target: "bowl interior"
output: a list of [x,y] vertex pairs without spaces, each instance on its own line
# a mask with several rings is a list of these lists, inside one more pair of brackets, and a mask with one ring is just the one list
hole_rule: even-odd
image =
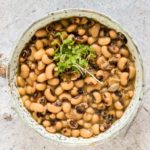
[[[45,137],[50,140],[56,141],[60,143],[63,143],[75,145],[77,144],[84,145],[91,144],[97,142],[101,142],[114,136],[126,125],[131,122],[131,121],[135,115],[140,104],[142,95],[143,95],[143,73],[142,62],[140,56],[140,54],[135,44],[132,39],[125,30],[121,28],[119,24],[114,21],[106,16],[102,14],[88,10],[75,9],[71,9],[69,10],[65,10],[49,14],[48,16],[37,21],[28,28],[24,33],[17,44],[17,45],[11,56],[8,67],[8,81],[10,89],[11,94],[13,98],[14,105],[17,111],[20,116],[27,124],[44,137]],[[46,131],[43,127],[34,121],[30,115],[30,114],[23,105],[21,101],[17,90],[16,83],[16,78],[18,63],[18,59],[21,52],[24,47],[24,46],[29,40],[35,32],[37,30],[53,21],[59,20],[63,18],[73,17],[71,16],[85,16],[89,18],[92,18],[109,27],[112,28],[116,29],[118,31],[123,33],[127,38],[128,42],[127,44],[132,55],[135,61],[136,69],[135,91],[135,93],[131,102],[125,112],[123,116],[111,126],[111,128],[95,137],[93,137],[89,139],[66,137],[60,134],[51,134]]]

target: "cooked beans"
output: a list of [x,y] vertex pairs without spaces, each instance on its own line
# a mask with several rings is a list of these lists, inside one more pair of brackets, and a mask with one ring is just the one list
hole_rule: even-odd
[[[48,133],[60,133],[65,136],[79,138],[77,137],[89,138],[97,135],[109,129],[114,122],[122,117],[134,94],[134,83],[136,76],[136,69],[134,61],[127,45],[127,39],[123,34],[92,19],[92,20],[85,17],[71,17],[73,18],[64,19],[50,24],[36,31],[32,39],[26,45],[20,55],[18,68],[18,72],[16,80],[18,91],[24,105],[31,114],[34,119],[45,128]],[[57,57],[57,53],[60,49],[64,40],[66,39],[74,41],[77,49],[84,45],[91,50],[92,58],[91,60],[90,56],[86,57],[88,64],[83,61],[83,65],[78,68],[78,64],[75,65],[76,71],[70,69],[66,69],[65,72],[58,72],[66,65],[64,59],[60,60],[65,63],[58,67]],[[83,49],[84,57],[86,50]],[[79,56],[78,62],[82,61]],[[75,50],[74,54],[78,53]],[[62,50],[61,56],[63,53],[63,48]],[[68,59],[72,58],[70,55]],[[66,50],[69,47],[65,47]],[[88,67],[83,67],[84,65]]]

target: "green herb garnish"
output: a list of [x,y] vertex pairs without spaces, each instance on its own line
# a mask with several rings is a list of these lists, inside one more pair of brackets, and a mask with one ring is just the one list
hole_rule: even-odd
[[53,58],[56,63],[58,72],[60,74],[67,71],[81,71],[81,70],[78,66],[82,67],[83,68],[87,68],[88,66],[88,61],[96,57],[95,53],[92,50],[90,46],[82,44],[76,44],[75,41],[72,40],[68,38],[64,40],[63,39],[62,43],[55,53],[54,58]]

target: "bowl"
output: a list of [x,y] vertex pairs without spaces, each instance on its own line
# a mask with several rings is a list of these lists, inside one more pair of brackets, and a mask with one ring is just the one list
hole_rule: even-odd
[[[95,143],[101,143],[113,137],[119,133],[126,126],[133,120],[133,118],[136,114],[141,102],[143,94],[144,81],[143,76],[143,70],[141,57],[138,49],[135,43],[130,35],[117,23],[110,18],[103,14],[89,10],[79,9],[67,9],[69,10],[56,11],[58,12],[51,13],[47,16],[39,20],[34,23],[25,31],[20,39],[11,55],[8,67],[7,78],[8,76],[8,83],[10,88],[10,92],[12,96],[12,100],[14,104],[14,106],[20,117],[32,128],[45,138],[49,140],[55,141],[59,143],[75,145],[87,145]],[[46,131],[44,127],[40,125],[34,120],[33,119],[30,114],[23,105],[22,101],[21,101],[17,90],[16,81],[16,77],[18,65],[18,62],[19,56],[21,52],[25,45],[33,35],[35,32],[37,30],[54,21],[64,18],[72,17],[73,16],[79,16],[83,17],[83,16],[87,17],[92,18],[111,28],[115,29],[119,32],[121,32],[126,36],[128,41],[127,45],[135,61],[136,69],[135,90],[134,96],[133,97],[129,105],[121,118],[114,123],[108,130],[103,133],[102,133],[97,136],[87,139],[80,138],[66,137],[60,134],[51,134]]]

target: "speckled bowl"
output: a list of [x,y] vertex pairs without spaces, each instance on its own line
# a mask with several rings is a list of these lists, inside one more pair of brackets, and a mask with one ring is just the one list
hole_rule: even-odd
[[[77,9],[71,9],[67,10],[64,10],[52,13],[51,13],[47,16],[37,21],[33,24],[24,32],[11,56],[8,67],[8,81],[12,98],[12,100],[16,109],[16,110],[20,116],[27,124],[41,135],[47,139],[61,143],[75,145],[86,145],[105,141],[113,137],[118,133],[128,124],[131,122],[137,111],[141,102],[141,99],[143,95],[143,88],[144,84],[143,77],[143,71],[142,62],[139,51],[138,51],[137,47],[130,36],[129,35],[120,25],[108,17],[100,13],[89,10]],[[54,21],[64,18],[72,17],[73,16],[84,16],[95,19],[105,25],[111,28],[113,28],[120,32],[121,32],[127,37],[128,41],[128,45],[129,49],[132,54],[135,61],[136,69],[136,70],[135,93],[133,97],[131,102],[125,112],[123,116],[110,127],[106,132],[102,133],[97,136],[87,139],[80,138],[66,137],[60,134],[51,134],[47,132],[44,128],[35,121],[32,118],[30,114],[23,105],[19,95],[17,91],[16,82],[16,78],[18,63],[18,59],[21,52],[24,47],[24,46],[38,29]]]

